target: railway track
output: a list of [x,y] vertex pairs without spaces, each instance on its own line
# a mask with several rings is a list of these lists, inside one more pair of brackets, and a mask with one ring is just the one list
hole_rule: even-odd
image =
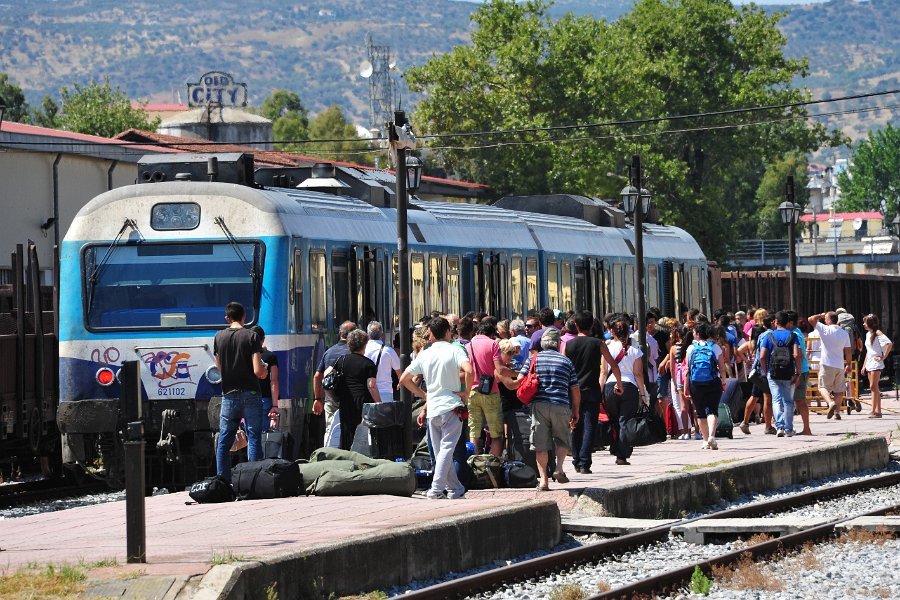
[[[864,490],[871,490],[900,484],[900,473],[890,473],[885,475],[809,491],[785,497],[733,508],[582,546],[457,579],[403,594],[404,600],[435,600],[449,598],[462,598],[495,589],[504,585],[533,579],[585,563],[598,562],[607,557],[666,540],[673,527],[707,519],[763,517],[767,515],[813,504],[825,500],[848,495]],[[675,591],[689,581],[696,566],[709,575],[713,565],[724,565],[736,562],[749,553],[755,559],[771,555],[810,541],[823,539],[833,535],[836,525],[859,516],[876,516],[900,510],[900,504],[855,514],[851,517],[838,518],[816,527],[703,560],[592,596],[589,600],[651,596]]]
[[109,486],[104,482],[98,481],[73,482],[68,480],[48,479],[16,483],[0,486],[0,509],[4,509],[42,501],[59,499],[109,491]]

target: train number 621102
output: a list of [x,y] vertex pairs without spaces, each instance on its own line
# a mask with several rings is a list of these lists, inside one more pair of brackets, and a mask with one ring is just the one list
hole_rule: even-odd
[[157,388],[157,396],[185,396],[186,392],[185,388],[181,387],[173,387],[169,388]]

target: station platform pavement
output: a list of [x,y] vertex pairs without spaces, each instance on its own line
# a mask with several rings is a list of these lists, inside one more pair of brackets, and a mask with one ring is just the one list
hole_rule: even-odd
[[612,514],[625,517],[633,509],[647,517],[660,516],[660,507],[641,506],[641,502],[678,496],[678,490],[689,490],[689,495],[665,506],[675,512],[700,506],[727,494],[727,478],[738,491],[776,487],[825,475],[884,466],[888,460],[888,442],[900,443],[900,404],[891,392],[883,397],[883,419],[866,419],[867,408],[837,421],[813,414],[811,424],[813,435],[782,438],[764,434],[762,425],[753,426],[748,436],[735,429],[734,439],[722,439],[718,451],[700,450],[701,442],[675,440],[635,450],[630,466],[616,466],[609,453],[595,452],[593,474],[581,475],[568,468],[569,484],[551,483],[551,491],[499,489],[470,491],[463,500],[429,500],[419,493],[410,498],[379,496],[325,498],[305,497],[191,506],[186,492],[146,498],[147,563],[127,564],[124,501],[0,521],[0,571],[8,573],[33,565],[98,564],[114,565],[89,570],[84,597],[170,598],[256,598],[273,591],[279,598],[324,597],[371,591],[493,562],[557,544],[561,536],[560,513]]

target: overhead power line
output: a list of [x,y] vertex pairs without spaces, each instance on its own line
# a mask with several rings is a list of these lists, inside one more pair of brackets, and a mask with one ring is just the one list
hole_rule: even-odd
[[[602,122],[501,130],[419,135],[419,140],[507,135],[630,126],[743,114],[827,104],[885,96],[900,93],[900,88],[883,91],[799,102],[730,109],[687,114]],[[275,144],[283,146],[334,143],[352,143],[357,144],[375,141],[357,138],[329,138],[308,140],[250,141],[241,143],[194,140],[187,142],[142,141],[138,142],[122,141],[81,141],[41,142],[40,146],[99,147],[131,147],[138,146],[168,148],[233,146],[237,145],[252,146]],[[897,104],[814,114],[796,115],[745,124],[732,124],[697,127],[679,130],[667,130],[582,138],[557,138],[536,141],[520,140],[501,141],[477,146],[437,146],[430,149],[455,149],[496,147],[504,145],[574,141],[581,139],[602,139],[606,137],[642,137],[667,134],[682,131],[697,131],[722,129],[795,120],[802,120],[894,108]],[[344,155],[379,153],[383,149],[367,149],[356,151],[339,151]],[[4,146],[35,145],[34,141],[14,141],[3,141]],[[326,150],[317,150],[313,154],[332,153]]]

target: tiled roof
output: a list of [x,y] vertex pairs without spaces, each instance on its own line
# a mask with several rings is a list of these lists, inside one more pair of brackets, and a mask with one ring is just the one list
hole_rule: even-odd
[[290,158],[288,154],[257,149],[252,147],[233,144],[219,144],[211,145],[207,140],[194,140],[184,137],[161,134],[133,129],[130,129],[117,135],[116,139],[138,142],[162,144],[158,148],[170,148],[185,152],[200,153],[246,153],[253,154],[255,163],[273,166],[283,166],[288,167],[303,166],[298,157]]
[[15,134],[50,137],[72,142],[84,142],[109,146],[122,145],[123,141],[135,143],[132,147],[145,149],[149,151],[172,152],[178,152],[174,149],[141,146],[139,142],[143,140],[130,140],[114,138],[110,138],[55,129],[15,122],[3,121],[0,125],[0,131]]

